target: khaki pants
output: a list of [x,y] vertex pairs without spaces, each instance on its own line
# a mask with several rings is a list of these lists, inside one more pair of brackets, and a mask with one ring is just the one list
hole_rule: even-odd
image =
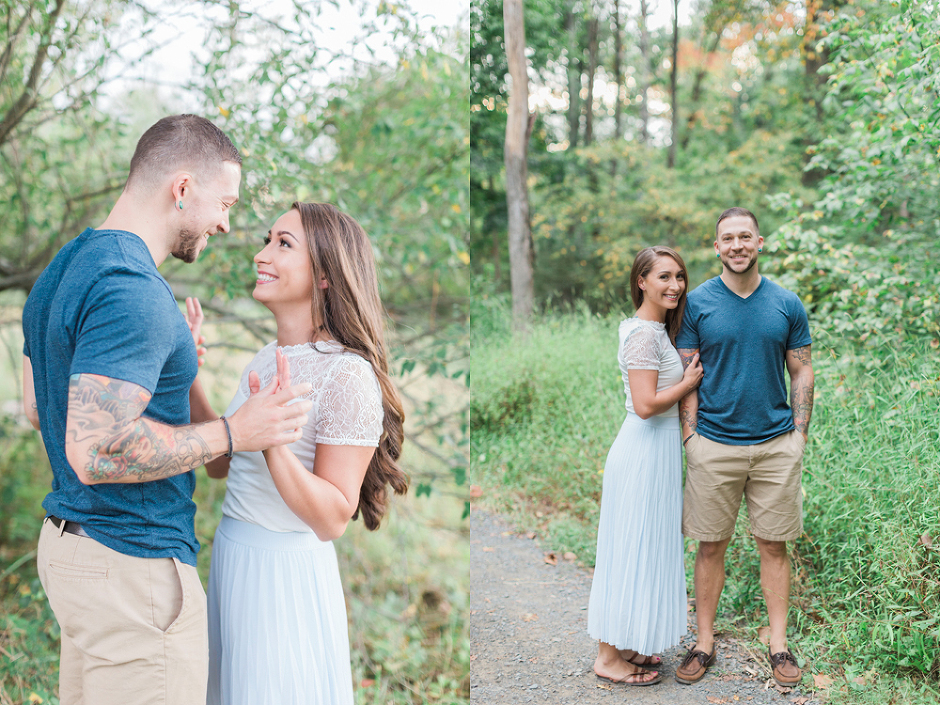
[[733,534],[742,496],[746,499],[752,535],[770,541],[791,541],[802,535],[802,461],[805,443],[799,431],[793,430],[759,444],[742,446],[717,443],[694,433],[685,444],[687,467],[684,495],[682,529],[684,535],[697,541],[716,542],[730,538]]
[[62,705],[205,705],[208,672],[208,647],[206,597],[195,568],[171,558],[152,559],[126,556],[90,539],[63,532],[47,519],[43,523],[38,550],[39,577],[61,628],[59,698]]

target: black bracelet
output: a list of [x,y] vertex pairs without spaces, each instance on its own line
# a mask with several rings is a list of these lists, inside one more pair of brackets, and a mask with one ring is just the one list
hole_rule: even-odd
[[685,445],[689,439],[691,439],[692,436],[695,435],[695,432],[694,432],[688,436],[683,442],[683,445]]
[[228,421],[224,415],[220,417],[220,418],[224,424],[228,439],[228,452],[225,454],[227,458],[233,458],[233,442],[231,433]]

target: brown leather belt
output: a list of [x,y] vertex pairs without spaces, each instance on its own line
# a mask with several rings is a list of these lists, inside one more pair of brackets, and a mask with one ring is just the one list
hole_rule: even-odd
[[[50,520],[56,528],[61,528],[64,532],[87,538],[91,538],[79,523],[65,521],[55,516],[49,515]],[[64,521],[64,528],[62,528],[63,521]]]

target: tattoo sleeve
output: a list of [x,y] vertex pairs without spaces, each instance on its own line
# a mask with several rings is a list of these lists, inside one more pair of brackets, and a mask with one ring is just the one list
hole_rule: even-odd
[[[697,390],[694,390],[681,399],[678,404],[679,416],[683,434],[690,434],[696,431],[697,427],[697,419],[698,405]],[[683,368],[686,369],[691,363],[695,355],[699,353],[699,349],[678,349]]]
[[814,376],[811,359],[811,346],[805,346],[787,352],[787,365],[791,375],[791,397],[790,401],[794,425],[801,434],[807,437],[814,401]]
[[82,450],[86,460],[81,468],[73,468],[96,482],[144,482],[178,475],[200,466],[214,456],[198,429],[203,425],[169,426],[140,417],[152,397],[146,389],[134,384],[97,375],[81,374],[70,377],[66,438],[66,444]]

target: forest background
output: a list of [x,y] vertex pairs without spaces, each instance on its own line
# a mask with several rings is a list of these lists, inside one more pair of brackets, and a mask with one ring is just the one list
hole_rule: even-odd
[[[213,119],[232,139],[244,158],[240,203],[232,212],[231,234],[216,237],[194,266],[170,260],[161,269],[178,299],[198,295],[207,314],[208,357],[200,373],[218,410],[226,407],[245,363],[274,336],[273,318],[250,298],[254,255],[271,223],[296,200],[331,201],[360,221],[373,240],[390,330],[391,366],[407,407],[404,465],[412,480],[408,497],[396,499],[380,531],[371,534],[355,521],[337,544],[347,599],[357,703],[464,703],[469,695],[467,473],[469,380],[468,243],[467,5],[456,1],[429,15],[426,3],[353,0],[315,2],[52,0],[0,4],[0,342],[0,704],[57,703],[58,629],[35,575],[35,546],[51,475],[39,436],[25,422],[21,407],[22,307],[32,283],[61,246],[86,228],[101,223],[122,189],[135,142],[147,127],[166,114],[192,112]],[[204,581],[225,487],[198,472],[199,571]]]
[[[940,257],[940,13],[937,2],[850,0],[658,0],[677,21],[655,22],[653,0],[528,0],[524,5],[530,122],[527,189],[529,199],[535,303],[533,316],[512,322],[503,149],[510,93],[501,0],[477,0],[471,7],[472,480],[480,505],[510,515],[523,531],[537,531],[548,549],[574,552],[586,567],[593,564],[604,459],[623,419],[623,391],[616,359],[617,321],[632,314],[628,275],[635,253],[645,245],[664,244],[678,249],[689,266],[692,287],[720,272],[711,247],[717,216],[729,206],[744,206],[757,213],[765,240],[760,272],[799,294],[811,318],[817,398],[804,465],[805,535],[791,545],[793,576],[790,642],[820,698],[846,703],[940,702],[940,453],[937,448],[940,411]],[[756,553],[744,520],[732,542],[718,629],[756,641],[764,619]]]

